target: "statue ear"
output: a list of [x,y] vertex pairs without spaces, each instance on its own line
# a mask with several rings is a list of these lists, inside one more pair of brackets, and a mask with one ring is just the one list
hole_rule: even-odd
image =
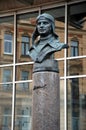
[[37,28],[36,28],[32,35],[32,44],[33,46],[34,42],[39,35]]

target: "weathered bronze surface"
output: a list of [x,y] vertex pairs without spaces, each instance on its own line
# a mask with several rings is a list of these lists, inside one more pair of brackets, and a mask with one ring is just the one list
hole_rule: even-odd
[[56,60],[50,59],[51,60],[47,59],[48,60],[45,60],[41,63],[36,63],[38,62],[34,63],[33,68],[33,73],[45,71],[48,71],[55,72],[59,73],[58,62]]
[[[35,30],[33,34],[32,41],[32,47],[29,49],[28,54],[35,62],[39,62],[40,63],[47,59],[53,59],[53,53],[57,51],[59,51],[65,48],[68,48],[68,45],[63,43],[60,43],[58,35],[55,32],[55,25],[54,18],[50,15],[45,13],[40,15],[37,18],[37,25]],[[37,39],[40,35],[40,37],[37,41]]]

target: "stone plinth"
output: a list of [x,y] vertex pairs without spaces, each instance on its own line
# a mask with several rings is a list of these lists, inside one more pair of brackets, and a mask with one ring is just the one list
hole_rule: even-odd
[[[59,89],[59,77],[58,72],[54,71],[50,71],[48,70],[47,72],[47,66],[45,70],[46,71],[42,71],[39,69],[41,71],[35,71],[38,68],[34,67],[35,68],[37,68],[34,70],[33,77],[33,105],[32,124],[32,128],[33,126],[32,130],[60,130],[60,99],[59,92],[60,94]],[[40,65],[35,65],[38,66],[42,66]],[[51,68],[53,69],[52,66]],[[54,66],[56,66],[55,64]],[[48,66],[49,68],[49,65]]]

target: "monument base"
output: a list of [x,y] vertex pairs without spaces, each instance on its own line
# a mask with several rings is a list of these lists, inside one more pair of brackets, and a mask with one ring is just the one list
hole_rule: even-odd
[[47,71],[43,71],[39,70],[41,71],[33,71],[36,73],[33,73],[33,103],[32,120],[32,130],[60,130],[60,97],[59,92],[60,94],[59,87],[59,76],[57,72],[49,71],[45,70]]

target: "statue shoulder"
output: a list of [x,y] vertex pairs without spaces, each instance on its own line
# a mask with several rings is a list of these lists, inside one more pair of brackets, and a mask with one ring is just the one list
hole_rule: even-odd
[[53,38],[49,43],[49,45],[53,47],[54,48],[56,48],[59,43],[60,45],[59,39],[55,38]]
[[55,39],[52,39],[54,40],[50,43],[50,47],[51,46],[54,48],[59,50],[60,49],[68,48],[68,44],[63,43],[59,41],[59,38]]

